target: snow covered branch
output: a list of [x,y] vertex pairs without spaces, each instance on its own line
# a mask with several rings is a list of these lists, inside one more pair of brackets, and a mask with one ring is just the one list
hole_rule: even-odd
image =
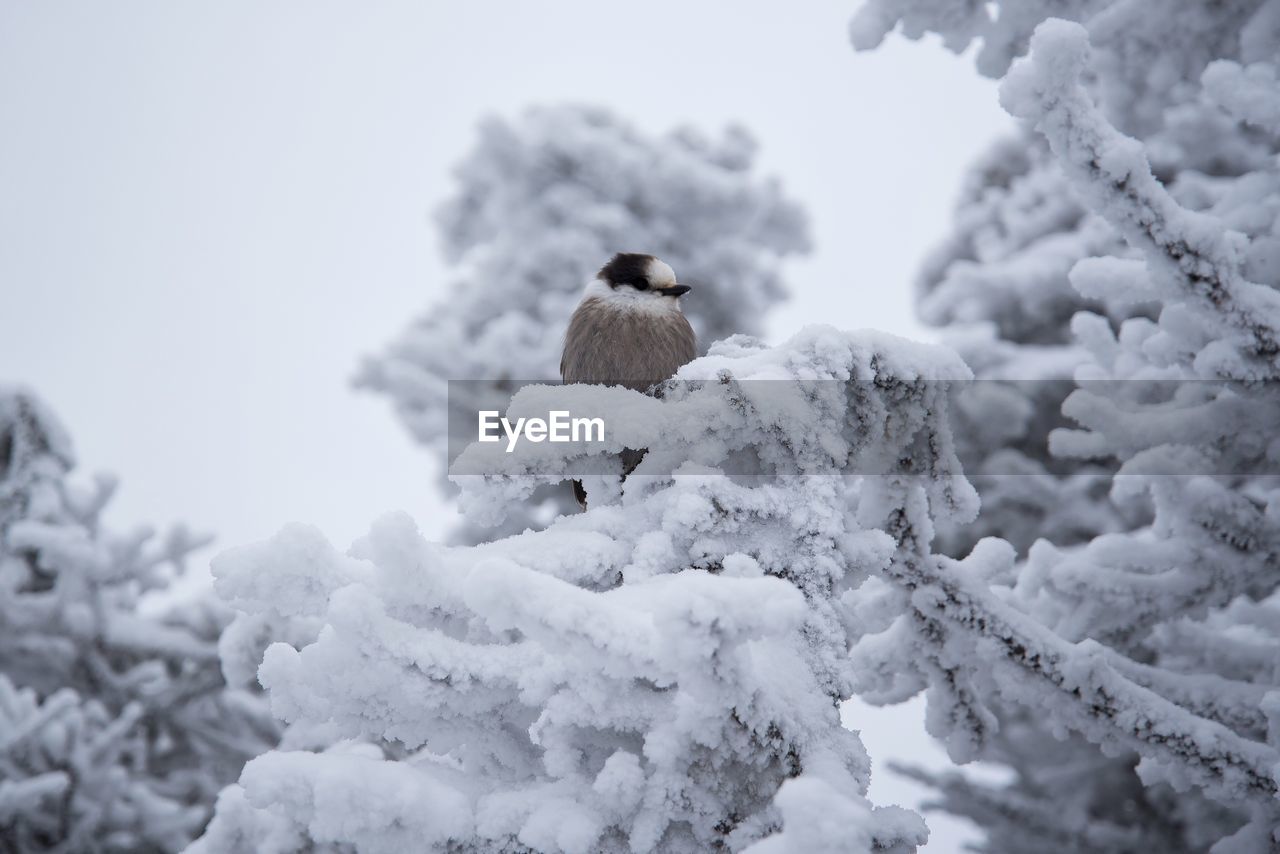
[[1146,255],[1156,282],[1168,281],[1200,301],[1248,336],[1248,352],[1272,364],[1280,354],[1280,334],[1275,325],[1280,314],[1280,296],[1272,289],[1244,280],[1242,272],[1246,241],[1243,235],[1232,233],[1210,217],[1183,209],[1153,177],[1141,143],[1116,131],[1107,123],[1077,80],[1089,62],[1088,35],[1082,26],[1051,19],[1040,26],[1031,41],[1031,56],[1015,65],[1001,86],[1002,102],[1011,113],[1031,121],[1042,132],[1084,201]]
[[[857,521],[877,494],[859,495],[857,471],[914,453],[929,461],[928,498],[940,518],[977,509],[949,448],[946,380],[967,377],[966,368],[947,352],[885,336],[812,327],[776,349],[736,336],[681,370],[675,392],[658,400],[615,388],[580,388],[607,422],[633,425],[619,443],[644,442],[653,454],[701,455],[674,474],[635,474],[587,512],[559,518],[544,529],[469,548],[427,544],[404,516],[387,517],[343,557],[311,529],[293,526],[269,542],[225,553],[215,563],[218,590],[246,613],[315,620],[320,626],[312,642],[268,647],[259,672],[275,713],[296,726],[329,725],[364,748],[272,752],[248,764],[239,791],[225,795],[204,846],[242,837],[254,822],[283,821],[284,837],[386,852],[410,838],[467,850],[520,845],[541,851],[702,850],[717,846],[756,852],[909,850],[926,838],[915,815],[867,803],[868,760],[856,735],[841,727],[837,708],[856,684],[849,652],[861,585],[890,560],[894,546],[887,533]],[[548,446],[524,445],[508,456],[510,471],[464,477],[465,505],[476,512],[518,500],[538,485],[528,468]],[[740,482],[716,468],[748,445],[758,451],[759,473]],[[749,390],[762,379],[795,387],[788,406],[764,406]],[[523,390],[513,406],[534,406],[546,389]],[[385,790],[416,793],[408,800],[375,795]]]
[[277,729],[259,698],[225,686],[216,652],[218,633],[231,617],[225,608],[199,601],[146,615],[139,609],[142,594],[161,591],[182,571],[185,558],[208,540],[177,528],[157,543],[146,529],[122,537],[104,529],[98,520],[115,482],[101,478],[91,491],[79,491],[68,478],[73,458],[66,435],[52,414],[28,391],[0,388],[0,688],[0,823],[20,850],[178,850],[204,829],[216,791],[236,776],[243,762],[275,743]]
[[1198,717],[1156,693],[1124,677],[1101,647],[1090,640],[1071,645],[1038,624],[1035,620],[1000,601],[972,578],[975,572],[985,571],[941,556],[931,562],[893,563],[889,571],[912,592],[911,602],[924,613],[963,630],[978,651],[999,652],[999,656],[983,655],[984,666],[997,665],[990,674],[1000,688],[1019,701],[1031,703],[1060,724],[1099,744],[1123,746],[1137,751],[1177,782],[1188,781],[1209,789],[1226,803],[1249,801],[1274,808],[1278,787],[1275,772],[1280,753],[1264,743],[1242,738],[1226,727]]
[[975,525],[939,527],[935,548],[951,558],[929,554],[930,522],[902,495],[898,556],[885,571],[910,592],[911,613],[859,642],[854,655],[867,663],[869,698],[889,703],[929,685],[931,733],[947,739],[954,757],[1002,762],[1016,773],[1005,786],[930,775],[945,794],[943,806],[975,818],[988,832],[988,851],[1031,853],[1052,844],[1066,850],[1266,850],[1278,840],[1275,699],[1280,677],[1272,663],[1280,642],[1275,423],[1280,414],[1280,253],[1272,64],[1280,37],[1280,3],[1184,4],[1107,0],[1067,4],[954,4],[874,2],[855,24],[855,44],[868,46],[900,23],[906,36],[938,31],[956,50],[980,38],[979,69],[1004,79],[1001,102],[1027,125],[977,163],[960,200],[955,234],[930,258],[920,278],[920,315],[939,325],[979,378],[1003,381],[959,407],[955,417],[983,428],[956,430],[983,506]]

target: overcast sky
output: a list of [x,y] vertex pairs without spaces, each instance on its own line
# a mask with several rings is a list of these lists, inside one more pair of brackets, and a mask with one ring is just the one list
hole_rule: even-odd
[[[640,6],[579,2],[125,2],[0,0],[0,379],[26,383],[42,394],[69,427],[84,471],[111,470],[123,479],[110,519],[121,525],[183,521],[217,533],[220,547],[262,538],[292,519],[312,522],[344,546],[386,509],[408,509],[430,535],[446,527],[428,456],[411,445],[382,399],[349,390],[358,356],[377,350],[413,315],[441,297],[445,278],[428,214],[451,191],[449,169],[467,150],[480,116],[566,100],[603,104],[652,132],[687,122],[711,128],[738,121],[758,135],[764,170],[778,175],[812,215],[817,251],[788,269],[794,299],[770,318],[774,339],[813,321],[921,336],[911,312],[911,280],[924,252],[945,234],[964,165],[1012,121],[997,106],[995,86],[937,45],[892,39],[875,54],[853,54],[844,32],[856,3],[804,4],[652,1]],[[872,759],[884,759],[883,739],[897,738],[892,755],[928,758],[941,755],[917,729],[895,729],[896,721],[921,714],[917,705],[861,718]],[[958,825],[931,815],[935,852],[958,850]],[[913,792],[879,776],[872,796],[886,802]]]

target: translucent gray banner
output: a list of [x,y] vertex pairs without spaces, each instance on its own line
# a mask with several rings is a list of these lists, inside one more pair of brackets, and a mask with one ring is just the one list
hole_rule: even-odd
[[[556,381],[449,380],[448,466],[450,475],[531,475],[571,478],[632,470],[643,459],[643,474],[667,475],[688,462],[736,475],[832,474],[841,475],[929,474],[936,453],[954,453],[967,476],[1029,476],[1122,473],[1156,475],[1264,476],[1280,474],[1280,384],[1189,380],[982,380],[945,381],[857,381],[733,380],[731,393],[723,390],[724,380],[670,382],[643,395],[620,389],[602,397],[595,386],[565,386]],[[893,421],[921,430],[920,449],[888,460],[856,451],[865,444],[859,406],[890,407]],[[514,396],[523,392],[516,412],[509,411]]]

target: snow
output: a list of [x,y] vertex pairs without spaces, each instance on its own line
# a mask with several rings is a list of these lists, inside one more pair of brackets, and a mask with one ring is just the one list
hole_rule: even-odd
[[1277,90],[1278,83],[1274,65],[1265,61],[1243,66],[1229,60],[1219,60],[1210,64],[1205,70],[1202,79],[1206,94],[1240,120],[1260,127],[1273,133],[1280,132],[1280,95]]
[[52,838],[70,850],[179,850],[203,830],[218,789],[235,779],[243,762],[275,743],[277,732],[261,698],[222,682],[216,638],[231,617],[227,608],[211,601],[150,611],[142,609],[143,595],[165,591],[181,575],[190,554],[208,541],[179,527],[158,538],[145,528],[122,535],[107,528],[99,520],[116,483],[103,477],[87,488],[72,481],[74,458],[66,432],[51,411],[29,390],[0,387],[0,772],[0,816],[6,839],[20,850],[42,850]]
[[[910,772],[939,790],[944,808],[979,822],[991,851],[1266,850],[1276,842],[1276,743],[1263,712],[1277,675],[1265,658],[1277,648],[1273,439],[1278,348],[1274,54],[1280,35],[1278,4],[945,4],[885,1],[866,5],[854,42],[873,43],[899,23],[908,37],[936,31],[958,50],[980,37],[979,69],[1003,77],[1001,102],[1025,123],[1023,136],[999,142],[975,166],[957,209],[955,232],[926,263],[918,284],[922,317],[941,326],[978,378],[1002,382],[957,403],[955,433],[983,502],[976,524],[939,526],[934,558],[925,549],[888,567],[910,592],[918,617],[904,614],[854,648],[867,677],[863,697],[894,703],[929,685],[931,728],[961,760],[975,757],[1007,764],[1017,775],[996,786],[963,775]],[[922,514],[900,527],[927,540],[936,522]],[[983,536],[1004,537],[1016,550],[996,549]],[[1085,461],[1120,466],[1114,477]]]
[[[403,514],[384,518],[343,557],[308,526],[289,526],[268,542],[225,552],[215,563],[217,591],[244,611],[240,620],[264,619],[284,637],[309,619],[320,625],[309,638],[267,645],[258,673],[276,715],[295,727],[337,726],[333,736],[366,746],[370,755],[280,751],[255,759],[240,777],[245,799],[229,799],[209,831],[227,840],[280,817],[306,838],[388,852],[407,838],[483,848],[518,843],[544,851],[702,850],[718,841],[740,850],[758,843],[766,850],[909,850],[926,838],[921,819],[904,810],[876,809],[865,799],[869,760],[856,735],[842,726],[837,706],[854,688],[848,649],[859,622],[846,614],[861,583],[885,566],[895,548],[889,535],[854,520],[878,513],[874,488],[859,495],[839,472],[855,473],[870,461],[894,459],[926,438],[941,450],[931,470],[953,471],[945,428],[946,380],[968,377],[963,365],[947,351],[876,333],[812,327],[773,349],[745,337],[719,343],[681,372],[681,380],[714,380],[658,399],[618,388],[569,389],[627,427],[611,447],[637,442],[664,449],[692,439],[691,416],[722,457],[666,475],[632,476],[615,502],[555,520],[547,528],[476,546],[443,547],[426,542]],[[527,472],[549,445],[524,444],[489,461],[508,469],[463,477],[464,507],[479,515],[518,501],[538,484]],[[759,377],[814,383],[823,393],[794,396],[787,407],[742,407],[734,390]],[[736,482],[716,472],[715,463],[749,445],[785,475]],[[945,477],[927,491],[940,518],[974,513],[972,493]],[[448,821],[403,799],[363,806],[383,786],[422,792],[448,808]],[[852,442],[838,448],[811,439],[812,426],[829,417],[847,423]],[[518,393],[508,414],[519,413],[549,389],[534,387]],[[488,449],[476,442],[463,458]],[[829,819],[811,826],[816,809]]]

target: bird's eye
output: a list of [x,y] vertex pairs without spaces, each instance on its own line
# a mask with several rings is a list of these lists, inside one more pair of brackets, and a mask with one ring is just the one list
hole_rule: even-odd
[[645,279],[636,279],[630,284],[637,290],[643,291],[648,289],[649,285],[648,281]]

